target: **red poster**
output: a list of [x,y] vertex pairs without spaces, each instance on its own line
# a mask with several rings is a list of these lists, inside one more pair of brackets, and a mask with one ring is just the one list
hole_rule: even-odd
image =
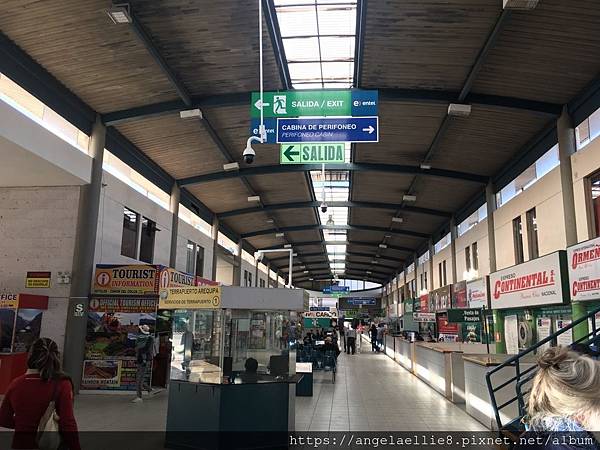
[[468,307],[467,290],[466,281],[462,281],[452,285],[452,307],[459,309],[466,308]]
[[453,342],[458,340],[459,330],[459,323],[449,323],[447,320],[447,314],[438,315],[437,319],[438,337],[439,342]]
[[425,295],[420,296],[419,301],[420,299],[420,311],[418,312],[424,313],[428,313],[429,311],[429,294],[425,294]]

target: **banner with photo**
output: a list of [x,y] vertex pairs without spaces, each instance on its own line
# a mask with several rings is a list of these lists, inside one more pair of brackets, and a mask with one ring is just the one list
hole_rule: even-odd
[[[88,315],[86,340],[85,345],[85,357],[82,382],[82,389],[119,390],[135,390],[135,374],[137,365],[136,361],[135,342],[140,332],[139,326],[148,325],[153,335],[155,331],[156,321],[156,311],[158,299],[151,298],[106,297],[104,298],[96,297],[91,299]],[[151,376],[149,369],[147,377]]]

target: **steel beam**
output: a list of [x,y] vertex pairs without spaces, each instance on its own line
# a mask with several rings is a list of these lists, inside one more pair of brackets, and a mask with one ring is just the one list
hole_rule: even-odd
[[[411,237],[428,239],[429,235],[424,233],[407,230],[393,230],[391,231],[384,227],[378,227],[363,225],[341,225],[335,226],[313,225],[301,225],[299,226],[295,226],[276,228],[256,231],[242,234],[242,238],[248,238],[252,237],[278,233],[279,232],[294,232],[316,230],[339,230],[350,231],[354,230],[361,231],[368,231],[388,233]],[[342,244],[339,241],[338,244]]]
[[[447,178],[482,184],[486,184],[490,179],[486,176],[475,174],[435,168],[427,169],[423,169],[418,166],[370,163],[336,163],[338,164],[327,164],[327,170],[338,171],[364,172],[368,171],[373,172],[380,172],[397,173],[419,175]],[[234,171],[222,171],[180,179],[178,182],[180,186],[199,184],[228,179],[251,176],[297,172],[307,172],[314,171],[317,166],[309,164],[300,164],[298,165],[281,165],[259,166],[244,168]]]
[[[365,208],[393,210],[395,211],[400,210],[407,212],[436,216],[445,218],[449,218],[453,215],[449,212],[439,210],[396,204],[373,202],[345,201],[332,201],[326,203],[330,207],[342,207]],[[313,201],[310,202],[295,202],[266,205],[263,207],[257,207],[245,208],[223,212],[218,214],[218,218],[227,218],[246,214],[250,214],[267,211],[274,211],[292,209],[319,208],[321,202]]]

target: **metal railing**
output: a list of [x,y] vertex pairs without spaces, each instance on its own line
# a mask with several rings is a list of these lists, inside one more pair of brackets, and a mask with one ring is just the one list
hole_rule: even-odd
[[[537,372],[537,364],[533,363],[530,367],[524,368],[522,360],[525,356],[531,355],[542,346],[552,342],[563,333],[572,332],[573,328],[586,321],[591,319],[592,331],[586,335],[572,342],[571,347],[578,344],[589,346],[600,342],[600,333],[596,321],[596,314],[600,312],[599,307],[585,315],[567,326],[545,338],[534,345],[509,358],[486,374],[486,381],[496,422],[500,433],[504,430],[511,431],[518,431],[523,429],[522,420],[526,414],[526,397],[530,392],[530,383]],[[514,367],[516,375],[494,387],[493,377],[507,367]],[[512,384],[515,386],[515,396],[499,405],[496,393]],[[518,416],[503,423],[501,416],[501,411],[516,402],[518,406]]]

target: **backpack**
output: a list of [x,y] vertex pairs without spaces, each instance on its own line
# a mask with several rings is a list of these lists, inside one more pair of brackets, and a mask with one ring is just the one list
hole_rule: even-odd
[[53,394],[46,410],[40,420],[37,431],[36,442],[40,450],[57,450],[61,444],[61,437],[59,431],[59,417],[56,411],[56,401],[58,394],[58,389],[60,381],[55,381],[54,384]]

